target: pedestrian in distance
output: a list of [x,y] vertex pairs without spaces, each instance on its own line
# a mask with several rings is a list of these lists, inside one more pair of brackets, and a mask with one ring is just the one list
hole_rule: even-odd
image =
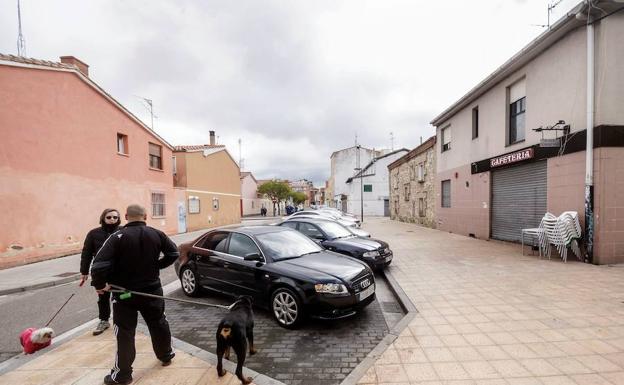
[[[96,255],[91,270],[92,284],[98,293],[110,290],[112,284],[133,291],[162,296],[163,292],[158,271],[172,265],[179,256],[176,244],[161,231],[146,225],[146,211],[142,206],[134,204],[128,207],[125,216],[128,223],[123,228],[110,236]],[[132,382],[132,365],[136,356],[135,343],[135,335],[138,313],[140,312],[148,327],[155,355],[165,367],[170,364],[175,355],[172,348],[170,327],[164,313],[165,305],[163,298],[154,298],[136,295],[113,293],[113,319],[117,341],[117,349],[114,368],[104,379],[104,384],[128,384]],[[159,258],[162,251],[163,257]]]
[[[111,208],[106,208],[102,213],[99,220],[100,226],[91,230],[86,235],[82,251],[80,264],[81,280],[79,286],[83,286],[88,279],[90,266],[94,257],[103,244],[110,235],[119,229],[121,221],[119,211]],[[98,295],[98,310],[99,322],[93,332],[93,335],[98,335],[102,333],[110,327],[109,319],[111,313],[110,296],[110,292],[104,292]]]

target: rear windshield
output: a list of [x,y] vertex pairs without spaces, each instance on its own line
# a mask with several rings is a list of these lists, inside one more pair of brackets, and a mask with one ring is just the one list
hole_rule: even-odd
[[257,235],[256,238],[265,254],[275,261],[289,258],[298,257],[302,255],[322,251],[321,247],[304,235],[294,230],[287,230],[285,231],[274,232]]

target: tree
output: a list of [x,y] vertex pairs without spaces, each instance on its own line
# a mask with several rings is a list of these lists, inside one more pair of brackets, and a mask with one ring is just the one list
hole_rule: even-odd
[[259,186],[257,190],[259,194],[265,194],[272,200],[273,204],[273,216],[277,215],[276,214],[276,202],[278,205],[278,211],[279,209],[279,203],[287,200],[290,195],[292,191],[289,185],[286,183],[274,180],[265,183]]
[[290,195],[294,204],[297,205],[301,204],[305,202],[307,198],[306,194],[302,192],[292,191]]

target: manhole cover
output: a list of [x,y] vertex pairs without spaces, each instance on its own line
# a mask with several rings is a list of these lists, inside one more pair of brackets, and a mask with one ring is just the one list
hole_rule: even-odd
[[383,312],[390,313],[402,313],[402,310],[400,306],[397,302],[385,301],[384,302],[380,302],[381,307]]
[[79,274],[79,272],[66,272],[64,273],[62,273],[54,276],[58,277],[66,277],[74,275]]

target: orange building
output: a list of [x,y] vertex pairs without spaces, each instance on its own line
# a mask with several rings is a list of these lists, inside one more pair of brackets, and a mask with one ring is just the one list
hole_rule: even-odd
[[238,165],[223,145],[216,145],[214,131],[210,131],[210,145],[175,146],[174,156],[175,164],[174,187],[184,194],[184,202],[178,199],[179,225],[178,231],[192,231],[207,228],[237,223],[241,222],[241,193],[240,170]]
[[79,250],[87,232],[98,225],[99,216],[103,209],[110,207],[119,209],[122,214],[128,204],[135,203],[144,205],[148,210],[148,224],[169,233],[175,232],[177,228],[176,200],[172,183],[172,147],[88,77],[88,65],[71,56],[61,57],[61,63],[30,59],[0,54],[0,128],[2,136],[0,143],[0,210],[4,218],[0,223],[0,268],[27,263],[73,253]]

